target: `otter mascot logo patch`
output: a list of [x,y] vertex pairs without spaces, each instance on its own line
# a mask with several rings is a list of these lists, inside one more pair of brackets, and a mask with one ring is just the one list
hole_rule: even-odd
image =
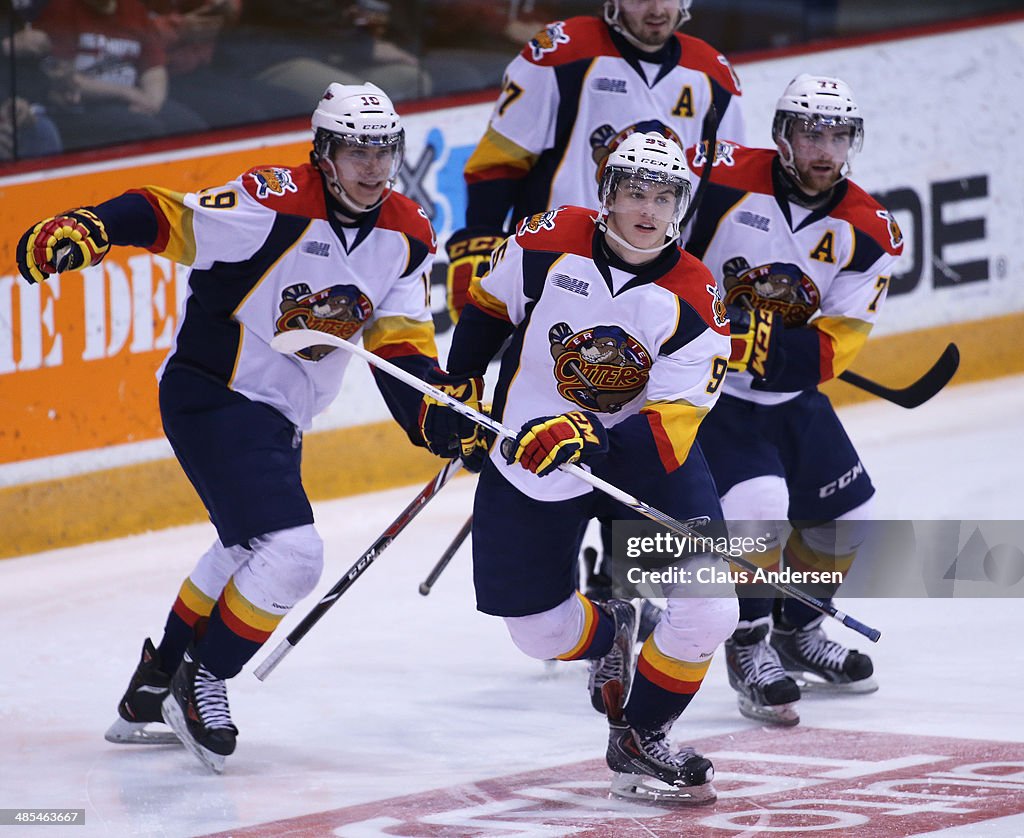
[[639,342],[618,326],[599,325],[576,332],[565,322],[559,322],[549,330],[550,351],[555,361],[553,372],[556,379],[558,392],[564,398],[587,410],[604,413],[615,413],[643,391],[648,382],[652,361],[649,353]]
[[[280,305],[281,314],[276,323],[277,332],[299,329],[309,329],[325,332],[347,340],[368,320],[373,311],[372,301],[355,285],[336,285],[314,293],[307,284],[301,283],[284,288]],[[337,348],[318,344],[296,353],[299,357],[309,360],[318,361]]]
[[818,309],[821,298],[819,290],[810,278],[795,264],[782,262],[773,262],[752,268],[742,256],[726,261],[723,266],[723,282],[725,290],[725,304],[759,308],[780,313],[786,327],[802,327]]

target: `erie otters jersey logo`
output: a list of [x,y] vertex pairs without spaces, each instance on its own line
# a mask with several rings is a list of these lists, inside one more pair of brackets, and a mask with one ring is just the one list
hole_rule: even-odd
[[712,311],[715,324],[720,327],[724,327],[729,321],[728,315],[725,303],[717,285],[713,284],[708,284],[704,287],[712,298]]
[[642,392],[647,384],[652,364],[650,354],[639,342],[617,326],[603,325],[592,327],[576,332],[565,322],[558,322],[549,331],[550,351],[555,362],[553,372],[559,393],[562,397],[587,410],[603,413],[615,413]]
[[[713,167],[724,165],[728,167],[735,167],[735,162],[733,152],[738,147],[734,144],[723,140],[716,140]],[[697,144],[694,157],[693,164],[693,168],[700,168],[705,165],[707,158],[707,141],[702,141]]]
[[534,61],[540,61],[544,55],[555,51],[560,44],[570,43],[570,37],[564,33],[565,21],[557,21],[548,25],[534,36],[529,43]]
[[744,257],[734,257],[723,264],[725,303],[756,307],[779,313],[786,327],[802,327],[818,309],[821,297],[819,291],[811,279],[792,263],[775,262],[751,268]]
[[892,213],[886,210],[876,210],[876,215],[886,223],[890,244],[893,249],[900,247],[903,243],[903,235],[899,226],[895,218]]
[[[276,323],[276,333],[297,329],[310,329],[324,332],[347,340],[368,320],[373,311],[372,301],[355,285],[336,285],[314,293],[307,284],[301,283],[284,288],[280,305],[281,314]],[[294,353],[305,360],[317,361],[334,351],[336,347],[317,345]]]
[[555,227],[555,219],[561,208],[535,214],[524,219],[519,225],[517,232],[518,235],[523,235],[529,233],[533,234],[541,232],[543,230],[553,230]]
[[274,167],[257,169],[249,174],[256,182],[258,199],[264,199],[271,195],[282,195],[288,192],[297,192],[298,189],[292,178],[291,172],[286,169]]

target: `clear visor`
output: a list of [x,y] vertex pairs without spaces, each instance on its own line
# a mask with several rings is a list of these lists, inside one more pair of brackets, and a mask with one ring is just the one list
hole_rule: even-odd
[[848,154],[859,152],[863,143],[863,120],[859,118],[839,117],[817,115],[793,117],[790,121],[786,135],[796,150],[798,146],[825,152],[836,159],[845,159]]
[[664,223],[678,223],[685,211],[689,201],[691,185],[689,181],[657,172],[642,169],[637,171],[612,171],[606,173],[602,199],[603,208],[609,213],[632,213]]
[[404,156],[404,131],[384,136],[362,135],[331,135],[327,148],[327,156],[334,162],[339,179],[367,183],[394,181],[401,168]]

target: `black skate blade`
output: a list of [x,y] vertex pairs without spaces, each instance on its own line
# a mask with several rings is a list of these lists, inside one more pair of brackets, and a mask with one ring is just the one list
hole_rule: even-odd
[[202,746],[193,738],[188,729],[186,721],[179,705],[172,695],[165,700],[162,706],[162,711],[165,721],[172,729],[182,744],[205,766],[215,773],[223,772],[226,759],[224,755],[217,754]]
[[787,673],[797,682],[802,694],[806,694],[822,696],[855,695],[869,694],[877,691],[879,687],[873,676],[858,681],[844,682],[832,682],[810,676],[806,672],[791,671]]
[[147,728],[149,724],[160,724],[158,723],[142,723],[130,722],[119,717],[115,721],[107,730],[103,736],[106,741],[116,744],[139,745],[180,745],[181,741],[173,731]]
[[614,796],[626,799],[662,804],[672,804],[680,806],[699,806],[714,803],[717,799],[717,792],[711,782],[696,786],[671,785],[645,775],[622,773],[615,773],[612,779],[610,793]]
[[778,727],[792,727],[798,725],[800,721],[799,715],[793,703],[778,705],[762,705],[754,702],[744,695],[740,694],[737,698],[738,709],[741,715],[751,720]]

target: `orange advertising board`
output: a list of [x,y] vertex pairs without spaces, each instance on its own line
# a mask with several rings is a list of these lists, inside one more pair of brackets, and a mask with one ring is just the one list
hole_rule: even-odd
[[25,283],[17,272],[15,250],[19,237],[33,223],[66,209],[99,203],[136,186],[157,185],[184,192],[225,183],[251,167],[262,164],[297,165],[307,160],[308,142],[295,142],[292,135],[269,147],[168,152],[162,161],[156,154],[119,164],[115,161],[12,179],[0,184],[0,463],[11,463],[161,437],[155,373],[171,345],[187,283],[187,269],[136,248],[113,248],[101,264],[80,273],[67,273],[38,286]]

